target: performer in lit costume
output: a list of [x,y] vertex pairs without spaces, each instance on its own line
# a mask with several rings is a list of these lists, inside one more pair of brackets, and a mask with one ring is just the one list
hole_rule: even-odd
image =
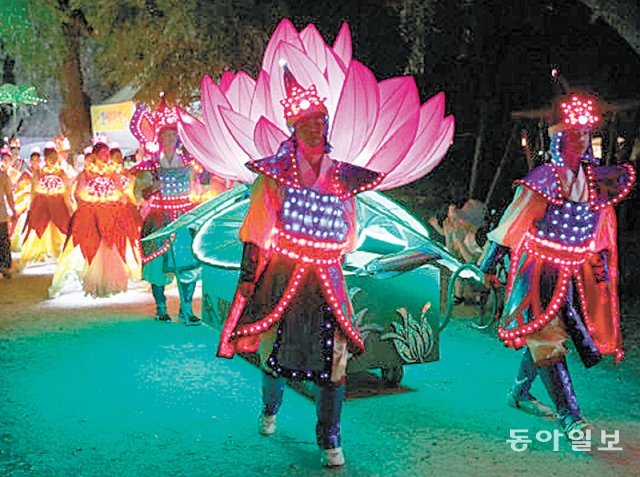
[[132,206],[124,188],[128,183],[123,178],[123,170],[121,165],[110,161],[108,145],[97,142],[92,151],[94,160],[87,163],[84,171],[79,174],[75,189],[75,196],[78,206],[72,217],[64,249],[57,266],[49,293],[53,297],[60,292],[69,278],[76,277],[81,280],[86,293],[95,297],[102,297],[128,290],[128,279],[139,277],[139,238],[142,220],[136,208]]
[[[316,436],[326,466],[344,465],[340,431],[340,415],[344,398],[348,353],[360,353],[365,346],[356,325],[341,268],[344,255],[357,247],[356,194],[373,188],[384,189],[402,185],[425,175],[442,160],[453,136],[453,117],[443,118],[444,98],[441,94],[421,106],[412,78],[394,78],[378,84],[369,69],[351,58],[350,32],[345,23],[332,50],[312,24],[299,34],[288,20],[282,20],[267,47],[261,73],[255,81],[243,72],[224,74],[218,85],[206,76],[202,85],[203,122],[181,113],[180,133],[187,147],[208,169],[228,180],[251,182],[254,178],[243,166],[259,175],[252,186],[250,207],[239,233],[244,246],[238,287],[221,335],[217,356],[230,358],[237,352],[259,352],[262,370],[262,410],[259,420],[259,431],[266,436],[275,433],[275,418],[282,402],[285,379],[313,380],[318,384]],[[284,59],[288,65],[282,83],[279,59]],[[340,162],[329,157],[332,143]],[[335,123],[329,134],[329,117],[335,117]]]
[[11,247],[12,251],[19,252],[21,250],[24,239],[24,228],[28,211],[31,203],[31,191],[34,172],[40,169],[42,160],[39,147],[34,147],[31,151],[30,159],[26,167],[20,176],[14,188],[15,192],[15,203],[17,215],[11,225],[10,234],[11,232]]
[[22,248],[21,263],[22,268],[32,261],[43,261],[46,256],[53,257],[58,257],[61,252],[68,229],[72,208],[70,198],[70,182],[58,157],[54,143],[50,142],[44,148],[44,165],[38,170],[34,171],[31,190],[32,199],[25,225],[25,241]]
[[509,404],[532,413],[544,415],[550,411],[530,394],[531,383],[539,373],[554,404],[560,425],[569,439],[571,431],[580,431],[587,426],[577,401],[565,360],[566,353],[565,340],[571,338],[585,366],[590,367],[599,362],[603,355],[613,355],[616,363],[623,357],[617,290],[618,271],[616,218],[613,206],[628,194],[635,181],[635,170],[629,165],[599,166],[590,147],[590,131],[598,123],[597,104],[594,100],[573,95],[562,102],[558,108],[559,121],[549,128],[551,143],[551,162],[535,168],[523,179],[515,182],[518,186],[515,196],[497,228],[487,236],[492,244],[481,266],[492,282],[496,263],[510,250],[511,257],[503,319],[498,335],[506,346],[517,349],[526,347],[515,386],[509,393]]
[[[176,108],[167,106],[163,99],[158,109],[153,114],[143,105],[139,105],[131,121],[130,129],[140,142],[150,159],[139,163],[133,168],[137,174],[134,190],[138,198],[147,202],[143,206],[144,223],[142,229],[142,238],[175,220],[195,206],[190,197],[193,182],[197,180],[191,166],[191,157],[183,150],[178,141],[176,128],[178,119]],[[177,278],[180,295],[180,305],[179,320],[188,325],[199,325],[202,321],[192,312],[192,299],[200,273],[199,265],[191,251],[192,239],[189,230],[181,230],[169,240],[150,241],[142,244],[142,278],[150,283],[156,307],[156,318],[160,321],[171,321],[166,305],[165,286],[171,283],[174,274]]]

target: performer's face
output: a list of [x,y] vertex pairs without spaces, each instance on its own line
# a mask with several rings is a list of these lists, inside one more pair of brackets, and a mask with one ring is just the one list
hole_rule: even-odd
[[122,154],[119,150],[115,150],[111,152],[110,157],[111,161],[114,163],[121,165],[124,163],[124,159]]
[[566,165],[570,168],[575,170],[579,167],[582,155],[586,152],[589,144],[589,132],[585,129],[567,129],[563,134],[561,149],[561,154]]
[[36,169],[39,168],[40,164],[41,158],[39,154],[32,154],[30,157],[30,166],[32,169]]
[[175,151],[177,140],[177,131],[174,129],[165,129],[160,133],[159,140],[163,150],[167,152],[171,152]]
[[58,160],[58,156],[57,152],[53,150],[48,150],[50,151],[45,152],[45,162],[48,164],[53,164],[57,162]]
[[306,146],[311,148],[315,148],[319,146],[324,146],[324,133],[326,125],[324,114],[320,113],[304,117],[298,120],[295,125],[296,129],[296,136],[298,140]]

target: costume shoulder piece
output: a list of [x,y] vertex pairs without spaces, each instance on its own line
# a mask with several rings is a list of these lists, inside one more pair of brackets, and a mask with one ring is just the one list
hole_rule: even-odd
[[589,187],[589,204],[593,210],[605,207],[616,203],[623,199],[630,191],[634,184],[636,179],[636,173],[633,167],[629,163],[620,165],[592,167],[592,166],[587,167],[587,175]]
[[366,168],[343,162],[333,161],[336,167],[335,172],[336,176],[339,180],[347,194],[353,196],[361,192],[375,188],[384,179],[385,174],[371,170]]
[[558,176],[553,165],[547,163],[532,169],[525,177],[514,182],[515,185],[522,185],[543,196],[549,202],[561,204],[562,200],[559,188],[559,183]]
[[278,154],[258,160],[245,163],[246,167],[253,172],[265,175],[283,184],[290,186],[297,186],[298,182],[298,173],[296,164],[291,155],[278,153]]

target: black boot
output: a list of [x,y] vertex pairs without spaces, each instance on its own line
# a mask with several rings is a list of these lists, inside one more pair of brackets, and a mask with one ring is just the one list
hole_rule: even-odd
[[571,378],[564,359],[554,365],[539,367],[539,373],[548,392],[556,407],[556,414],[563,431],[567,437],[570,431],[577,430],[581,430],[587,426],[587,424],[582,417],[578,402],[573,388]]
[[508,405],[525,412],[534,415],[546,417],[550,417],[554,415],[553,411],[530,394],[531,387],[538,374],[538,369],[533,360],[530,350],[527,348],[524,352],[522,357],[519,371],[514,385],[508,393],[507,398]]
[[167,302],[164,292],[165,286],[152,285],[152,293],[155,301],[156,307],[156,320],[163,322],[171,322],[171,317],[167,314],[166,300]]
[[568,285],[567,297],[573,298],[564,305],[564,311],[563,316],[568,333],[571,337],[584,364],[587,368],[591,367],[601,361],[602,356],[586,327],[580,310],[579,299],[575,290],[575,286],[573,282]]

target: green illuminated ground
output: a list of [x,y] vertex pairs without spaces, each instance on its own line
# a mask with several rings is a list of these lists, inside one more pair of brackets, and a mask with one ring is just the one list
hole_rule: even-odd
[[[320,468],[314,438],[314,403],[289,389],[274,437],[259,437],[255,426],[259,408],[258,371],[240,358],[229,361],[213,358],[216,333],[208,328],[156,323],[144,316],[151,312],[150,296],[137,291],[129,303],[98,302],[99,309],[57,299],[55,306],[38,304],[48,276],[19,277],[0,284],[0,476],[170,476],[339,475],[356,476],[579,475],[584,476],[637,475],[640,456],[640,380],[637,355],[615,368],[607,364],[587,371],[571,358],[575,385],[585,413],[597,429],[620,430],[623,452],[574,453],[564,441],[555,453],[550,443],[536,443],[526,452],[514,453],[505,442],[510,428],[529,429],[532,435],[541,429],[554,430],[554,422],[542,421],[506,407],[504,398],[517,366],[518,354],[502,347],[494,338],[471,330],[465,323],[455,322],[443,334],[440,362],[406,368],[404,383],[413,392],[347,402],[343,415],[343,442],[348,463],[343,471],[324,471]],[[547,399],[542,389],[537,387],[539,397]]]

